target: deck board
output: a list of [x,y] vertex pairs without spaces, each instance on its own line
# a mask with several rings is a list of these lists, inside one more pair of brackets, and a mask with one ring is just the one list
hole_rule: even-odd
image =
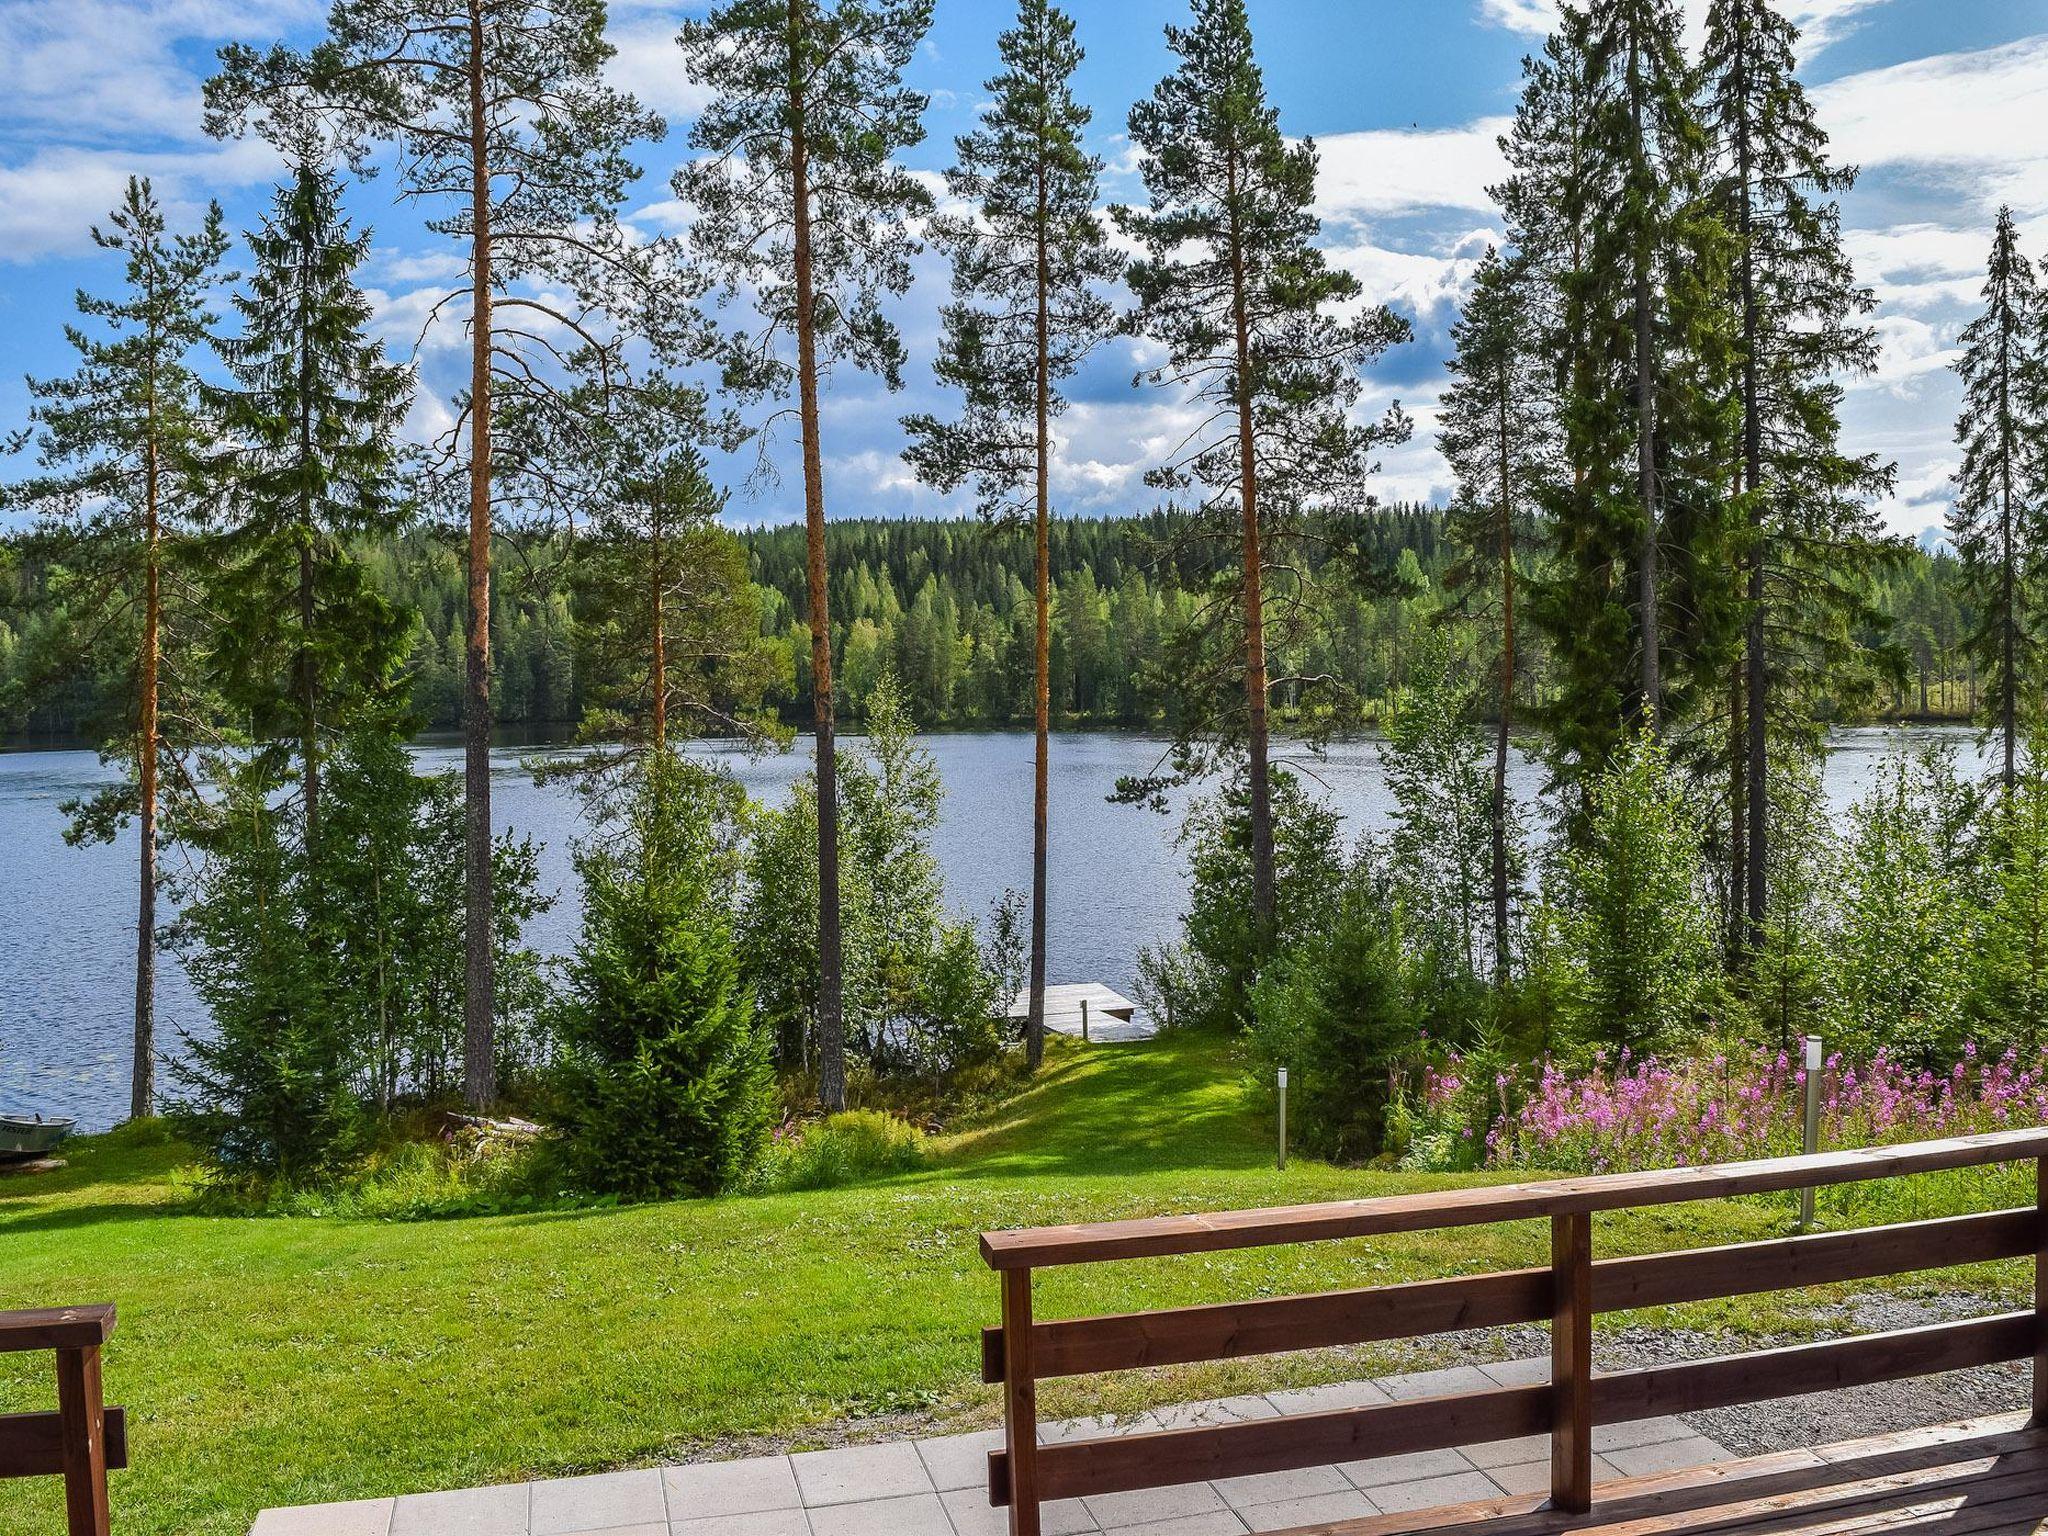
[[1602,1484],[1591,1512],[1572,1516],[1548,1509],[1540,1497],[1498,1499],[1440,1509],[1299,1527],[1283,1536],[1640,1536],[2009,1536],[2048,1536],[2048,1430],[2027,1427],[2024,1415],[2009,1415],[1727,1463],[1690,1471]]

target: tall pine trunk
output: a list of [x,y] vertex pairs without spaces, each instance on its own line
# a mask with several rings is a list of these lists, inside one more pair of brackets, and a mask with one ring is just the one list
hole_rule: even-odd
[[[1768,722],[1769,682],[1766,660],[1765,574],[1768,530],[1762,498],[1762,447],[1760,362],[1761,322],[1755,278],[1753,179],[1755,160],[1746,110],[1737,131],[1738,174],[1740,183],[1739,236],[1741,247],[1743,488],[1750,499],[1745,650],[1746,766],[1745,943],[1752,952],[1760,948],[1764,940],[1769,838]],[[1736,99],[1748,102],[1747,52],[1737,55]],[[1738,31],[1738,49],[1747,42],[1748,28]]]
[[1509,882],[1507,843],[1507,781],[1515,673],[1515,584],[1511,453],[1508,411],[1508,380],[1504,377],[1497,392],[1501,491],[1498,534],[1498,556],[1501,568],[1502,632],[1498,714],[1494,747],[1493,781],[1489,808],[1491,879],[1495,979],[1497,987],[1506,988],[1511,977]]
[[657,484],[651,503],[650,575],[651,711],[650,738],[657,759],[665,750],[667,730],[664,534],[662,519],[664,494]]
[[161,628],[161,541],[159,461],[156,440],[156,404],[153,386],[148,405],[148,440],[145,450],[144,617],[139,673],[138,787],[139,877],[131,1115],[137,1119],[153,1113],[155,1069],[154,1026],[157,859],[160,634]]
[[469,0],[468,118],[473,229],[473,293],[468,556],[468,618],[464,714],[465,756],[465,1100],[474,1109],[486,1108],[496,1096],[495,1072],[490,749],[491,460],[492,328],[490,187],[484,71],[483,0]]
[[307,468],[313,460],[312,389],[313,362],[310,341],[303,329],[311,298],[306,293],[314,255],[309,233],[300,250],[301,332],[299,339],[299,411],[298,415],[299,489],[299,642],[295,662],[300,721],[304,846],[309,857],[317,853],[320,804],[320,778],[316,668],[313,647],[316,612],[314,539],[315,533]]
[[2000,459],[2001,619],[2001,685],[1999,705],[2003,752],[2001,775],[2002,794],[2009,804],[2013,796],[2016,778],[2017,700],[2016,592],[2015,569],[2018,556],[2014,523],[2013,457],[2019,446],[2014,441],[2011,392],[2013,344],[2011,304],[2003,307],[2000,324],[1999,429],[2002,438]]
[[[1652,730],[1658,729],[1661,718],[1661,680],[1658,572],[1659,556],[1659,527],[1655,454],[1655,420],[1651,259],[1647,234],[1638,230],[1634,253],[1634,310],[1639,493],[1642,503],[1643,531],[1638,563],[1641,664],[1642,720]],[[1630,38],[1629,84],[1631,112],[1638,154],[1643,153],[1643,90],[1639,40]]]
[[1035,1071],[1042,1062],[1045,1042],[1045,1003],[1049,873],[1050,575],[1049,523],[1050,365],[1049,267],[1047,246],[1048,200],[1045,173],[1042,166],[1037,180],[1036,385],[1036,478],[1034,599],[1035,617],[1033,882],[1026,1043],[1027,1066]]
[[1232,150],[1228,189],[1236,365],[1242,546],[1249,803],[1254,912],[1261,951],[1273,940],[1276,910],[1275,856],[1271,804],[1268,728],[1268,685],[1263,614],[1263,569],[1251,385],[1252,366],[1243,236],[1239,224],[1239,165]]
[[811,627],[818,820],[819,927],[818,1062],[820,1099],[827,1112],[845,1109],[845,1064],[834,694],[829,613],[822,458],[819,437],[819,389],[815,327],[811,197],[799,43],[803,26],[801,0],[789,0],[787,11],[793,203],[793,258],[806,528],[808,622]]

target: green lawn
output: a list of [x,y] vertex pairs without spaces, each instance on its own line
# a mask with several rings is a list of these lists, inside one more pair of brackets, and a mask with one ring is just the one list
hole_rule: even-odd
[[[1057,1054],[1039,1083],[986,1126],[947,1141],[940,1167],[874,1185],[828,1192],[433,1222],[223,1218],[186,1213],[168,1178],[186,1154],[141,1130],[77,1142],[65,1173],[0,1182],[0,1306],[115,1300],[122,1322],[106,1361],[110,1397],[129,1406],[134,1467],[117,1478],[116,1521],[124,1532],[240,1533],[261,1507],[554,1475],[675,1458],[755,1436],[800,1443],[850,1419],[874,1418],[874,1435],[906,1433],[909,1415],[962,1427],[992,1418],[994,1395],[976,1384],[977,1330],[994,1319],[997,1286],[975,1251],[983,1228],[1363,1195],[1456,1182],[1439,1177],[1345,1170],[1305,1161],[1275,1172],[1266,1129],[1247,1113],[1224,1045],[1180,1038]],[[1040,1314],[1051,1316],[1303,1290],[1539,1262],[1545,1233],[1521,1227],[1052,1271],[1040,1280]],[[1308,1356],[1070,1385],[1043,1394],[1049,1414],[1334,1376],[1397,1359]],[[1602,1220],[1598,1240],[1609,1253],[1734,1240],[1784,1229],[1789,1202],[1757,1201]],[[53,1403],[44,1358],[0,1360],[0,1407],[42,1407]],[[47,1482],[8,1488],[29,1518],[24,1530],[55,1528],[55,1488]],[[1738,1303],[1707,1314],[1720,1327],[1783,1328],[1783,1310]],[[2018,1285],[2010,1268],[1969,1277],[1976,1285]]]

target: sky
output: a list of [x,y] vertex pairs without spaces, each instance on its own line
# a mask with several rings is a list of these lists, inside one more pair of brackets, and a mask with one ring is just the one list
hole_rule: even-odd
[[[1897,462],[1897,489],[1880,510],[1893,531],[1918,536],[1943,522],[1954,458],[1956,336],[1975,310],[1997,208],[2010,203],[2029,253],[2048,253],[2048,5],[2041,0],[1776,0],[1803,29],[1802,71],[1839,162],[1862,167],[1841,208],[1859,281],[1875,291],[1882,363],[1875,375],[1846,381],[1846,447]],[[1434,439],[1450,333],[1465,286],[1502,223],[1485,189],[1504,173],[1496,142],[1519,96],[1522,56],[1542,46],[1554,0],[1250,0],[1257,49],[1285,133],[1315,138],[1321,152],[1320,211],[1330,256],[1411,321],[1415,337],[1371,369],[1361,410],[1375,415],[1397,399],[1416,422],[1412,441],[1386,451],[1373,488],[1383,500],[1447,500],[1451,487]],[[105,292],[118,282],[117,264],[90,241],[129,173],[150,174],[179,226],[216,198],[237,231],[257,222],[279,166],[263,145],[209,141],[199,125],[199,91],[224,41],[306,43],[320,34],[326,0],[0,0],[0,435],[22,425],[29,405],[23,378],[70,371],[64,332],[77,288]],[[900,394],[848,370],[829,381],[824,432],[828,504],[834,515],[944,515],[969,509],[918,484],[902,463],[902,414],[958,408],[930,377],[945,264],[928,250],[897,313],[912,359]],[[1178,443],[1184,412],[1162,390],[1133,387],[1134,342],[1103,346],[1078,379],[1060,429],[1055,494],[1061,512],[1099,515],[1149,506],[1143,472]],[[421,387],[408,430],[430,435],[462,380],[467,345],[456,324],[421,329],[421,318],[462,272],[454,251],[422,227],[423,210],[395,203],[389,176],[350,186],[349,212],[375,235],[364,274],[387,345],[419,364]],[[1088,54],[1077,83],[1106,169],[1105,202],[1143,197],[1125,114],[1172,66],[1161,28],[1186,16],[1186,0],[1066,0]],[[680,17],[699,7],[667,0],[613,0],[614,80],[669,119],[668,141],[645,146],[626,216],[635,229],[671,234],[686,217],[667,187],[698,97],[671,42]],[[956,135],[971,128],[1014,0],[937,0],[935,23],[909,74],[931,97],[927,138],[905,161],[938,184]],[[782,522],[802,515],[794,441],[771,444],[780,476],[751,476],[752,453],[714,466],[733,482],[732,522]],[[1688,0],[1688,24],[1697,40],[1706,0]]]

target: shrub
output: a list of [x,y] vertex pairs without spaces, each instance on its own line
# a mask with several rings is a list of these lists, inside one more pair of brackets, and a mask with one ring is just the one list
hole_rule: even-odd
[[584,884],[583,933],[568,967],[569,988],[554,1021],[563,1052],[558,1071],[570,1162],[588,1187],[634,1199],[718,1193],[745,1176],[765,1142],[774,1097],[768,1047],[742,979],[730,922],[737,868],[730,837],[739,792],[731,781],[668,754],[656,754],[642,765],[637,790],[576,856]]
[[764,1190],[810,1191],[866,1182],[921,1169],[929,1162],[929,1139],[914,1125],[900,1117],[875,1110],[851,1110],[815,1122],[786,1137],[778,1136],[757,1180]]
[[1715,999],[1721,964],[1711,902],[1705,888],[1701,833],[1657,738],[1645,733],[1630,740],[1589,788],[1583,838],[1562,853],[1559,899],[1566,981],[1561,1002],[1567,1040],[1579,1047],[1643,1053],[1690,1033]]
[[1272,776],[1272,813],[1275,850],[1275,912],[1270,944],[1261,940],[1251,898],[1252,883],[1249,793],[1242,775],[1234,776],[1217,795],[1194,802],[1179,837],[1189,856],[1190,906],[1183,922],[1187,978],[1194,983],[1175,999],[1176,1024],[1238,1029],[1252,1017],[1251,995],[1265,964],[1325,924],[1345,867],[1336,810],[1305,792],[1294,774],[1276,770]]

